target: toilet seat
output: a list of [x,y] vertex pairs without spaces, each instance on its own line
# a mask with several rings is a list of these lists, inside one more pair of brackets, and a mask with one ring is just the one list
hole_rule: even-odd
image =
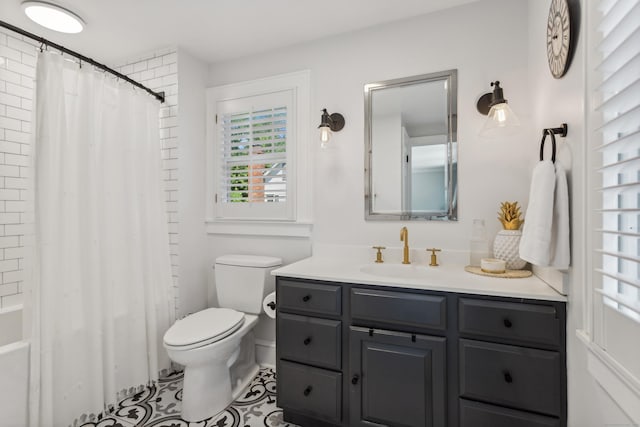
[[204,346],[218,341],[232,334],[236,331],[243,325],[245,318],[245,314],[235,310],[227,308],[209,308],[190,315],[176,322],[167,331],[164,336],[164,345],[175,349],[186,350]]

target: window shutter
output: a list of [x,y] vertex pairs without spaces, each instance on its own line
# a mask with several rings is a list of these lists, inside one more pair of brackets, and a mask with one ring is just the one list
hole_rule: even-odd
[[[598,48],[600,60],[595,70],[598,77],[593,95],[596,124],[595,129],[596,154],[593,167],[596,173],[595,248],[594,261],[596,277],[594,301],[605,305],[599,309],[600,315],[596,322],[607,322],[606,309],[612,309],[640,324],[640,1],[618,0],[601,2],[598,31],[601,35],[601,41]],[[604,323],[600,343],[605,344],[608,325]]]
[[218,217],[240,219],[289,219],[290,186],[288,181],[291,154],[289,138],[291,134],[291,91],[285,92],[263,95],[237,100],[223,101],[218,104],[217,125],[217,152],[218,163],[216,180],[217,184],[216,200]]

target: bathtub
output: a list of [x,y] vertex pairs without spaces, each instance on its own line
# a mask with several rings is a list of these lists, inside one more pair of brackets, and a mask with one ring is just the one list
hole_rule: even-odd
[[23,427],[27,425],[28,377],[29,353],[29,343],[22,339],[22,306],[16,306],[0,310],[0,427]]

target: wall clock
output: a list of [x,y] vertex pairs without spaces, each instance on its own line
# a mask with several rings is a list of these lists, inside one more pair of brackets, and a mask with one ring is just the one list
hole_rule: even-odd
[[549,67],[552,75],[557,79],[563,76],[568,69],[570,61],[571,29],[572,29],[570,11],[567,0],[552,0],[551,3],[548,16],[546,39],[547,43],[547,55]]

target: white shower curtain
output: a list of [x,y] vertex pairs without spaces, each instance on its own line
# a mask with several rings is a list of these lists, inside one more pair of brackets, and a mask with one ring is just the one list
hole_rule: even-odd
[[98,413],[118,400],[123,390],[147,384],[157,378],[159,371],[170,366],[161,338],[173,319],[172,281],[160,155],[158,102],[147,94],[87,66],[81,67],[57,54],[44,51],[38,57],[33,178],[35,209],[35,236],[26,299],[32,318],[31,337],[30,426],[66,426],[84,414]]

